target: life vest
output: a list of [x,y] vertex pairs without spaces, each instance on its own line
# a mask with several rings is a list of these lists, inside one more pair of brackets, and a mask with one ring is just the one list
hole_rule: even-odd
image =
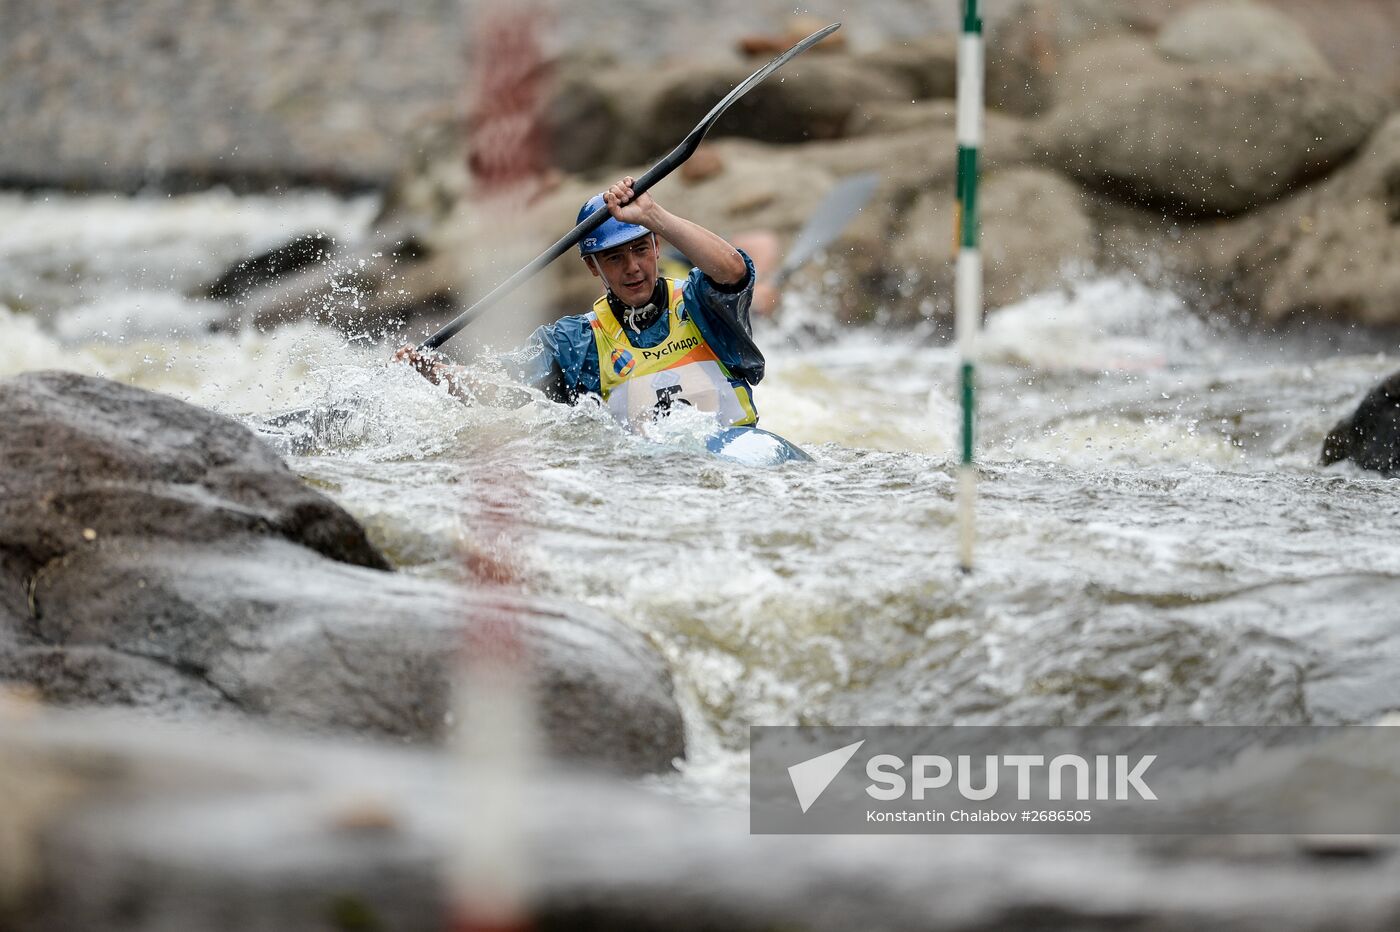
[[631,343],[604,296],[596,301],[588,317],[598,357],[602,398],[612,414],[621,422],[635,427],[681,404],[712,413],[721,426],[753,425],[758,419],[749,384],[734,377],[706,342],[694,320],[681,314],[684,307],[683,281],[665,278],[668,300],[669,333],[656,347],[640,348]]

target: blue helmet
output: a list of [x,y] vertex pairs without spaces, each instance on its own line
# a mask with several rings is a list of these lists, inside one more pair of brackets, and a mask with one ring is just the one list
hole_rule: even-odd
[[[623,244],[650,234],[650,230],[639,225],[622,222],[610,215],[602,224],[583,239],[579,246],[580,256],[588,256]],[[580,210],[576,223],[580,223],[600,207],[606,209],[604,197],[601,193],[590,198]]]

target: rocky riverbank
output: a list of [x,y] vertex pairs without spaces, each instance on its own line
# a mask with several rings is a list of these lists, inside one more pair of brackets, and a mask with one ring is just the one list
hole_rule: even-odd
[[395,574],[359,524],[329,499],[305,485],[252,432],[228,419],[174,399],[100,379],[61,373],[35,373],[0,382],[0,548],[0,681],[27,686],[46,701],[71,705],[136,706],[170,718],[226,713],[328,732],[434,741],[449,731],[451,685],[471,626],[508,621],[518,626],[532,660],[545,737],[560,756],[588,759],[628,773],[666,771],[684,752],[683,728],[665,663],[638,634],[588,610]]
[[[480,143],[458,120],[474,7],[441,1],[402,9],[371,0],[314,9],[300,4],[180,5],[151,0],[121,9],[7,3],[0,59],[12,91],[0,104],[0,181],[85,187],[175,187],[223,182],[254,188],[293,182],[388,188],[385,213],[369,243],[344,245],[331,285],[323,268],[248,297],[233,316],[266,325],[307,315],[348,289],[360,298],[339,320],[365,330],[428,313],[435,322],[509,273],[493,217],[512,212],[530,245],[552,241],[584,198],[613,176],[639,170],[673,145],[717,98],[761,61],[736,57],[735,48],[767,49],[823,18],[819,10],[793,24],[777,5],[710,3],[686,12],[691,55],[640,54],[576,30],[615,12],[602,0],[540,25],[552,75],[544,125],[557,175],[544,179],[524,209],[491,202],[465,172],[467,149]],[[1294,0],[1176,0],[1147,9],[1117,0],[1082,0],[1060,5],[1026,0],[989,5],[988,113],[982,206],[988,306],[995,308],[1089,272],[1126,268],[1274,322],[1302,316],[1385,325],[1400,319],[1387,257],[1394,248],[1392,114],[1400,78],[1376,58],[1346,53],[1400,34],[1400,20],[1370,1],[1352,0],[1331,19]],[[819,292],[835,317],[905,323],[944,316],[950,307],[955,23],[919,5],[888,1],[848,23],[839,48],[812,52],[748,95],[720,121],[709,157],[657,190],[672,206],[725,233],[768,230],[788,241],[826,190],[847,174],[876,170],[882,187],[862,218],[796,286]],[[577,262],[554,267],[547,312],[575,311],[593,285]]]
[[[1390,215],[1398,163],[1393,95],[1332,64],[1305,30],[1273,6],[1234,0],[1196,4],[1144,19],[1110,3],[1084,4],[1042,23],[1031,8],[993,21],[981,208],[988,308],[996,308],[1083,277],[1122,269],[1265,322],[1318,319],[1385,325],[1400,324],[1400,305],[1388,256],[1400,247],[1400,229]],[[746,95],[723,119],[703,153],[656,190],[668,206],[726,234],[766,230],[788,243],[822,196],[842,177],[863,171],[879,174],[880,188],[859,219],[795,282],[837,319],[903,323],[945,319],[951,310],[955,49],[952,35],[935,35],[876,46],[813,51]],[[352,330],[377,330],[428,315],[412,329],[423,331],[506,276],[518,264],[501,240],[543,245],[567,227],[579,203],[613,177],[637,173],[682,137],[702,112],[755,66],[754,61],[644,64],[567,54],[559,59],[549,127],[571,145],[557,156],[560,169],[509,203],[489,196],[465,168],[473,141],[451,122],[422,128],[422,149],[402,166],[370,242],[345,252],[337,272],[315,269],[245,297],[232,317],[264,325],[321,311],[348,288],[358,300],[337,319]],[[564,259],[547,272],[546,315],[578,311],[592,296],[594,284],[581,264]]]

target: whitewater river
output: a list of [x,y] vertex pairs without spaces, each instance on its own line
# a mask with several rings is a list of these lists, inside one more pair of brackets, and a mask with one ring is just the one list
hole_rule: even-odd
[[759,331],[771,365],[756,395],[765,426],[806,447],[817,462],[758,471],[706,456],[692,424],[671,424],[664,445],[624,433],[596,411],[535,401],[513,410],[461,405],[405,368],[386,365],[387,346],[306,322],[272,332],[210,332],[227,308],[183,296],[236,259],[312,228],[352,239],[364,229],[376,205],[311,194],[259,199],[215,194],[143,200],[0,195],[0,376],[55,366],[134,382],[249,420],[292,406],[353,404],[356,412],[315,455],[288,457],[293,469],[348,508],[407,573],[506,580],[524,590],[591,605],[646,633],[673,665],[690,732],[690,760],[675,783],[682,792],[738,800],[746,789],[746,727],[752,723],[1367,723],[1400,706],[1400,558],[1397,485],[1347,467],[1316,466],[1322,435],[1374,382],[1400,365],[1379,339],[1269,338],[1206,320],[1174,294],[1123,278],[1097,277],[991,315],[986,336],[979,446],[982,469],[977,572],[965,577],[954,568],[955,355],[928,335],[861,330],[812,341],[819,297],[790,294],[786,322]]

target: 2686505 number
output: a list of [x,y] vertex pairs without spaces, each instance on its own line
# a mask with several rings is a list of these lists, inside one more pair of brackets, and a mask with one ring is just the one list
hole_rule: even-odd
[[1022,813],[1022,822],[1092,822],[1092,811],[1088,810],[1027,810]]

